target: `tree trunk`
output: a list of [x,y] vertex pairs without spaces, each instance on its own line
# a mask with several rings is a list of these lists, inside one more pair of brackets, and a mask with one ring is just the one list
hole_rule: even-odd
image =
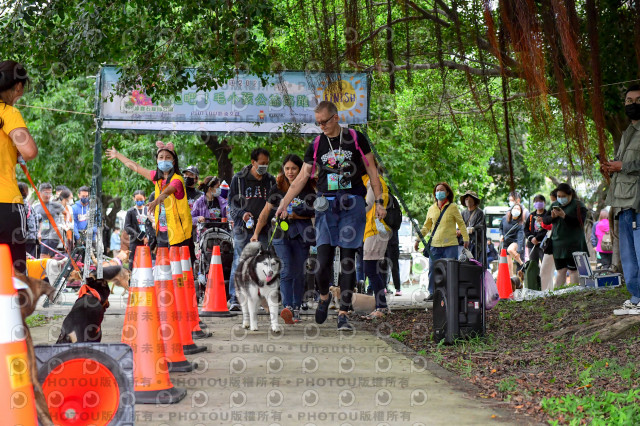
[[217,135],[210,135],[206,133],[201,133],[200,136],[202,140],[215,156],[217,160],[218,168],[218,177],[230,184],[233,176],[233,165],[230,158],[231,147],[226,139],[220,141]]
[[[104,224],[105,228],[113,229],[115,228],[117,213],[121,210],[122,202],[121,197],[113,197],[109,195],[102,194],[102,216],[104,220]],[[111,206],[111,212],[107,215],[106,211]]]

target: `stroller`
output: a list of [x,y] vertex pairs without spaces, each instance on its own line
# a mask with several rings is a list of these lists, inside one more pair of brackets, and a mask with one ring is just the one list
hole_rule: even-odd
[[228,222],[222,222],[219,220],[207,220],[199,225],[199,236],[196,243],[196,260],[194,269],[197,283],[196,289],[198,301],[202,299],[206,290],[207,283],[213,248],[215,246],[220,246],[221,259],[225,284],[225,288],[228,298],[228,285],[234,254],[232,233]]

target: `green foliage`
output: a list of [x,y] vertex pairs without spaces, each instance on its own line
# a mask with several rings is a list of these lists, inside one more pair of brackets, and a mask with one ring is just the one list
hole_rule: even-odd
[[[0,18],[0,57],[15,59],[25,64],[32,74],[48,80],[66,80],[97,73],[100,64],[116,62],[122,69],[120,90],[124,91],[141,84],[148,95],[161,99],[174,96],[176,92],[193,84],[203,89],[216,88],[219,81],[230,79],[238,69],[261,76],[271,71],[270,50],[271,31],[285,22],[269,2],[250,0],[235,2],[212,0],[206,3],[199,0],[166,1],[120,0],[112,1],[18,0]],[[205,70],[196,76],[194,81],[188,81],[183,72],[184,68],[191,66]]]
[[[626,393],[602,392],[593,391],[583,395],[575,395],[571,394],[561,398],[544,398],[541,402],[542,407],[549,415],[563,418],[562,424],[566,422],[571,425],[583,425],[585,421],[592,425],[617,425],[638,424],[640,420],[640,390],[630,390]],[[560,424],[557,420],[549,424]]]
[[395,339],[400,342],[404,342],[406,338],[407,334],[408,336],[410,332],[409,330],[405,330],[399,333],[393,332],[390,335],[391,338]]

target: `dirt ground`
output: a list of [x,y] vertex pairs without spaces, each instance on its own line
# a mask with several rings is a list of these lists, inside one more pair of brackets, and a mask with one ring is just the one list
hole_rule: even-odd
[[[475,385],[479,396],[493,402],[501,401],[508,407],[535,420],[555,424],[638,424],[640,417],[640,379],[637,359],[640,352],[640,315],[614,317],[611,312],[630,296],[624,288],[601,291],[585,291],[524,302],[502,301],[493,309],[487,312],[487,335],[483,338],[461,340],[450,346],[436,344],[431,337],[433,319],[431,311],[396,311],[382,320],[359,320],[363,326],[384,330],[392,337]],[[617,331],[620,324],[627,325],[626,330],[617,334],[610,331]],[[384,321],[385,327],[379,325]]]

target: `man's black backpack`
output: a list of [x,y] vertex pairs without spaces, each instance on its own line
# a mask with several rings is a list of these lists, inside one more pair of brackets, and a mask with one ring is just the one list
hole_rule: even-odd
[[386,215],[384,219],[385,224],[391,228],[392,230],[396,231],[400,228],[402,221],[402,212],[398,200],[389,192],[389,201],[386,210]]

